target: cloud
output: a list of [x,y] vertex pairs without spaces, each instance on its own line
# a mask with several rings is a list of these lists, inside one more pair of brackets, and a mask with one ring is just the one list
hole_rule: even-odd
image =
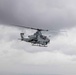
[[[76,28],[73,28],[69,30],[67,30],[67,35],[69,36],[63,35],[61,35],[61,34],[57,36],[52,39],[51,38],[51,43],[46,48],[40,47],[36,47],[32,46],[28,43],[19,41],[19,40],[16,39],[19,38],[19,34],[21,31],[20,29],[16,28],[14,28],[14,26],[12,31],[12,27],[2,26],[4,25],[0,26],[0,32],[1,30],[0,35],[1,35],[0,44],[0,71],[7,73],[16,74],[29,74],[30,71],[30,74],[64,74],[64,75],[68,74],[72,75],[73,73],[76,74],[76,70],[75,72],[76,67],[75,64],[76,66],[76,61],[75,48],[76,50],[75,43],[76,43],[75,39],[76,35],[75,37]],[[32,33],[28,31],[28,30],[26,31],[30,33]],[[14,36],[15,36],[15,38],[11,37]]]
[[75,52],[76,48],[76,37],[75,32],[76,34],[76,28],[72,28],[66,31],[68,32],[65,33],[60,33],[60,35],[55,37],[53,37],[55,38],[51,40],[51,45],[50,43],[51,49],[56,50],[63,52],[67,54],[76,54],[76,50]]
[[[76,75],[76,70],[75,72],[76,66],[76,29],[76,1],[74,0],[28,0],[0,0],[0,73],[4,75],[9,74],[13,75],[26,74],[55,74],[72,75]],[[67,30],[67,32],[63,33],[58,32],[60,33],[58,35],[51,38],[49,39],[51,40],[49,45],[45,48],[43,47],[31,46],[31,44],[24,42],[19,41],[18,39],[20,36],[20,32],[22,31],[18,28],[12,27],[3,26],[5,25],[23,25],[38,28],[40,28],[52,30]],[[29,35],[33,33],[34,32],[30,30],[26,30],[26,34],[25,36],[29,34]],[[55,36],[57,34],[56,32]]]
[[75,0],[56,0],[58,1],[54,0],[29,0],[31,1],[25,0],[27,1],[23,0],[0,0],[0,23],[2,23],[6,25],[6,24],[9,25],[7,24],[12,25],[22,25],[34,27],[48,29],[60,30],[61,29],[68,28],[76,26],[76,15],[75,17],[76,10],[76,6],[75,2],[76,2]]

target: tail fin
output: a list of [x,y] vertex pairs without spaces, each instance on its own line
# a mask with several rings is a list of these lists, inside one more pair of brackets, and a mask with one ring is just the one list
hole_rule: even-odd
[[21,39],[23,42],[24,38],[24,33],[20,33]]

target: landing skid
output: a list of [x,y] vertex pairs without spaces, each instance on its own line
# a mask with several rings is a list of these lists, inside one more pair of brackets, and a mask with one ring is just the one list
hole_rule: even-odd
[[32,46],[36,46],[43,47],[47,47],[47,45],[36,44],[32,44]]

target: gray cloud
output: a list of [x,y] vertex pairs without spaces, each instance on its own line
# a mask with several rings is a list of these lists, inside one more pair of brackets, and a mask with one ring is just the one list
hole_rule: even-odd
[[[13,27],[13,31],[11,27],[10,28],[3,26],[1,26],[0,29],[0,66],[0,73],[5,75],[3,72],[11,74],[15,73],[17,75],[16,73],[22,74],[28,73],[35,74],[35,73],[38,74],[38,73],[43,74],[55,74],[74,75],[74,74],[76,75],[76,70],[75,72],[76,66],[76,39],[76,28],[70,29],[69,29],[67,33],[68,33],[68,37],[67,37],[63,35],[59,35],[54,37],[51,41],[47,48],[44,48],[34,47],[29,44],[25,42],[17,41],[17,39],[19,36],[18,32],[19,33],[22,32],[18,29],[14,29]],[[40,28],[51,29],[60,30],[58,29],[70,28],[76,26],[76,1],[74,0],[0,0],[0,25],[4,25],[2,24],[9,25],[22,25],[34,27]],[[28,31],[27,33],[32,33]],[[10,72],[12,73],[9,73]]]
[[[71,75],[76,74],[76,70],[75,72],[76,66],[75,67],[76,63],[76,39],[75,41],[76,37],[76,28],[75,28],[68,30],[68,37],[67,37],[63,35],[55,36],[55,38],[53,38],[48,46],[49,47],[44,48],[44,47],[31,46],[31,44],[24,42],[19,41],[17,40],[18,36],[18,33],[20,33],[20,30],[16,28],[14,28],[14,26],[12,31],[12,27],[2,26],[4,25],[0,26],[0,36],[1,34],[0,39],[1,37],[0,42],[0,72],[1,70],[0,74],[6,75],[5,74],[11,75],[24,74],[30,74],[28,73],[33,74],[58,74],[69,75],[67,74]],[[29,32],[28,30],[28,33],[31,33],[31,31]],[[12,38],[12,36],[14,37],[16,38]]]
[[59,29],[72,27],[76,25],[76,14],[75,16],[76,10],[76,6],[75,2],[76,2],[75,0],[69,0],[71,1],[67,0],[28,0],[30,1],[26,0],[0,0],[0,23],[14,25],[22,25],[34,27],[41,28],[50,29],[54,29],[59,30]]

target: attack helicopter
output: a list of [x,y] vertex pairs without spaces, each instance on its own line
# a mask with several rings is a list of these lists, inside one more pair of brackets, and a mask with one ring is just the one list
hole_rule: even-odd
[[50,43],[50,39],[46,36],[42,34],[42,31],[47,31],[49,30],[40,29],[29,27],[21,26],[17,26],[20,27],[29,29],[36,30],[36,31],[33,35],[29,35],[28,38],[25,38],[24,35],[26,33],[21,32],[23,33],[20,33],[20,35],[21,39],[19,40],[23,41],[28,42],[32,44],[33,46],[37,45],[35,46],[40,46],[47,47],[47,44]]
[[[32,34],[34,35],[29,35],[28,38],[25,38],[24,35],[26,33],[22,32],[20,33],[20,37],[22,37],[18,40],[24,41],[30,43],[34,46],[47,47],[47,46],[50,42],[50,39],[46,36],[42,34],[42,31],[50,31],[48,30],[47,30],[36,28],[29,27],[16,25],[12,25],[15,26],[23,28],[30,29],[37,31],[34,33]],[[67,32],[65,31],[52,31],[51,32],[56,33],[63,32]]]

